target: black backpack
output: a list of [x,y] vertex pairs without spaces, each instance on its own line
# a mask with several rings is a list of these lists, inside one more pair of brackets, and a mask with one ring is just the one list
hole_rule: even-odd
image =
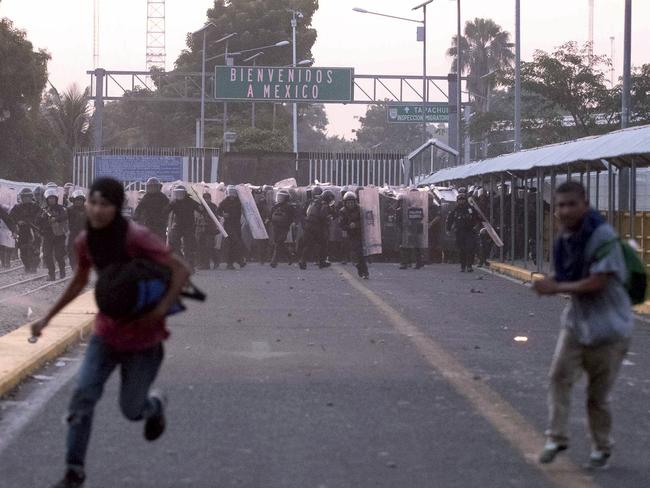
[[[124,262],[112,264],[101,270],[96,284],[95,291],[96,302],[101,313],[116,320],[133,320],[153,310],[167,292],[171,279],[171,270],[167,267],[147,259],[138,258]],[[200,301],[205,301],[206,295],[189,281],[181,296]],[[187,308],[179,301],[172,306],[167,315],[179,313]]]

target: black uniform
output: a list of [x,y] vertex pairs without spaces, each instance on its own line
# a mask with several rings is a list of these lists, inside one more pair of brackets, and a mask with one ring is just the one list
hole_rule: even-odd
[[327,257],[327,250],[329,235],[329,225],[333,212],[333,208],[326,202],[319,197],[315,197],[308,206],[303,224],[303,238],[301,243],[300,260],[301,267],[305,267],[309,255],[312,250],[316,251],[318,263],[321,268],[328,266]]
[[286,243],[287,236],[292,224],[296,218],[296,207],[288,201],[277,204],[273,206],[270,213],[270,217],[272,229],[272,251],[271,266],[276,267],[281,255],[287,255],[288,262],[292,261],[287,252]]
[[[400,246],[400,269],[405,269],[410,268],[413,261],[415,261],[415,268],[419,269],[423,267],[422,255],[420,249],[416,247],[407,247],[402,244]],[[413,225],[409,222],[404,222],[404,209],[403,205],[408,205],[408,203],[404,201],[400,201],[395,210],[395,221],[399,236],[403,243],[404,235],[404,226]]]
[[238,262],[241,268],[246,265],[243,256],[243,251],[244,245],[242,240],[241,225],[242,208],[241,203],[238,197],[228,197],[222,201],[218,207],[218,214],[224,218],[224,228],[228,236],[224,241],[222,249],[225,253],[228,269],[234,269],[233,263]]
[[[212,264],[214,264],[214,269],[218,268],[219,264],[219,254],[216,248],[216,237],[219,233],[218,227],[207,213],[207,211],[196,216],[196,231],[198,251],[197,256],[198,267],[201,269],[210,269]],[[216,217],[218,210],[216,205],[210,201],[205,202]]]
[[178,200],[172,200],[168,206],[169,220],[169,228],[168,243],[174,252],[184,257],[193,270],[195,262],[196,245],[195,212],[202,212],[203,208],[199,203],[187,196]]
[[74,204],[67,208],[69,228],[69,231],[67,245],[67,249],[68,257],[71,267],[75,268],[76,262],[75,263],[76,254],[74,248],[75,241],[78,236],[86,227],[86,214],[84,206],[77,207]]
[[48,270],[50,280],[55,279],[55,260],[59,268],[61,278],[65,278],[66,236],[68,229],[68,218],[66,209],[62,205],[54,204],[43,209],[38,219],[37,225],[40,230],[43,240],[43,260]]
[[478,214],[472,207],[467,204],[461,204],[456,206],[448,216],[446,224],[447,231],[455,230],[456,242],[458,248],[461,267],[461,271],[472,271],[477,238],[475,229],[480,220]]
[[351,209],[345,206],[340,210],[340,223],[341,229],[347,233],[351,251],[357,261],[358,276],[366,278],[369,276],[368,268],[366,258],[363,251],[363,241],[361,211],[361,208],[357,205]]
[[[0,264],[5,268],[10,268],[11,264],[11,254],[13,249],[9,247],[0,245]],[[13,235],[15,232],[15,225],[13,220],[10,216],[8,211],[4,207],[0,205],[0,222],[1,220]]]
[[11,210],[9,216],[15,224],[15,232],[17,235],[17,245],[20,257],[26,272],[31,273],[36,272],[40,258],[40,237],[36,226],[41,210],[40,206],[34,202],[25,202],[16,204]]
[[[258,194],[255,199],[257,208],[262,220],[265,226],[268,233],[268,224],[270,217],[270,211],[264,194]],[[252,245],[259,260],[260,264],[264,264],[268,255],[269,243],[268,239],[260,240],[262,239],[256,239]]]
[[168,212],[170,203],[168,197],[161,192],[145,193],[135,210],[133,218],[137,222],[147,227],[164,240],[166,239],[166,232]]

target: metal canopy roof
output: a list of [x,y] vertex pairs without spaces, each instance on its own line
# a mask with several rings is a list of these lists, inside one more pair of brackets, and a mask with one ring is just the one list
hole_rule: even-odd
[[650,166],[650,124],[612,132],[604,135],[587,137],[572,141],[525,150],[455,167],[442,169],[421,180],[419,184],[433,184],[446,181],[459,180],[489,174],[506,172],[515,173],[524,173],[537,168],[551,168],[569,165],[573,171],[598,170],[607,169],[602,160],[609,160],[617,166],[629,166],[633,159],[638,166]]

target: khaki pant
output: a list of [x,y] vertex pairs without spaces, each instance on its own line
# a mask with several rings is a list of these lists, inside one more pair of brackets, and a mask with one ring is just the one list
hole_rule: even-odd
[[612,419],[609,402],[609,396],[629,346],[629,339],[597,346],[584,346],[577,342],[567,330],[563,329],[559,336],[550,371],[550,386],[548,399],[550,424],[546,433],[550,439],[561,445],[568,445],[567,425],[570,408],[572,387],[579,378],[583,370],[587,373],[587,409],[590,432],[594,449],[609,453],[612,447],[610,436]]

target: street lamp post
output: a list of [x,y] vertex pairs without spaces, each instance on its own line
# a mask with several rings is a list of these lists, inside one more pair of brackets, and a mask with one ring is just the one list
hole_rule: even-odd
[[[295,69],[297,62],[296,32],[297,24],[297,18],[302,18],[303,14],[296,10],[291,9],[289,10],[292,14],[291,24],[292,30],[293,54],[292,60],[292,64]],[[297,156],[298,152],[298,138],[297,115],[297,104],[295,101],[293,104],[293,151]]]
[[[200,128],[200,133],[196,140],[199,144],[199,147],[204,148],[205,118],[205,87],[206,77],[205,73],[206,57],[206,53],[207,31],[209,27],[217,27],[213,22],[207,22],[202,28],[194,32],[192,35],[203,33],[202,48],[202,74],[201,89]],[[213,45],[215,45],[227,40],[236,35],[236,33],[231,33],[215,41]]]
[[457,158],[457,164],[461,161],[460,157],[461,147],[461,131],[462,127],[461,116],[462,96],[461,87],[461,78],[462,74],[461,65],[461,60],[462,56],[461,51],[462,41],[461,16],[461,0],[457,0],[457,78],[456,76],[457,89],[456,112],[457,112],[456,123],[457,124],[456,131],[457,131],[456,138],[456,148],[459,154]]
[[423,80],[422,105],[423,119],[422,123],[423,143],[427,141],[426,118],[426,112],[428,96],[427,67],[427,20],[426,11],[427,5],[433,2],[435,0],[427,0],[427,1],[413,8],[412,10],[422,9],[423,17],[422,23],[423,25],[422,29],[423,35],[422,34],[423,50]]
[[[255,129],[256,123],[256,106],[255,101],[252,102],[251,119],[251,127]],[[256,66],[257,58],[263,55],[265,53],[262,51],[249,57],[243,60],[244,62],[253,61],[253,67],[255,67]]]
[[428,85],[427,81],[426,36],[426,7],[435,0],[428,0],[423,3],[411,9],[416,10],[422,9],[423,13],[423,20],[419,20],[397,16],[371,11],[356,7],[351,10],[360,13],[369,14],[416,23],[422,24],[423,59],[423,75],[422,98],[422,115],[423,119],[422,124],[423,141],[426,142],[427,138],[426,121],[426,112],[428,96],[427,97]]
[[520,7],[520,0],[515,0],[515,115],[514,125],[515,133],[514,151],[516,152],[521,149],[521,30]]

